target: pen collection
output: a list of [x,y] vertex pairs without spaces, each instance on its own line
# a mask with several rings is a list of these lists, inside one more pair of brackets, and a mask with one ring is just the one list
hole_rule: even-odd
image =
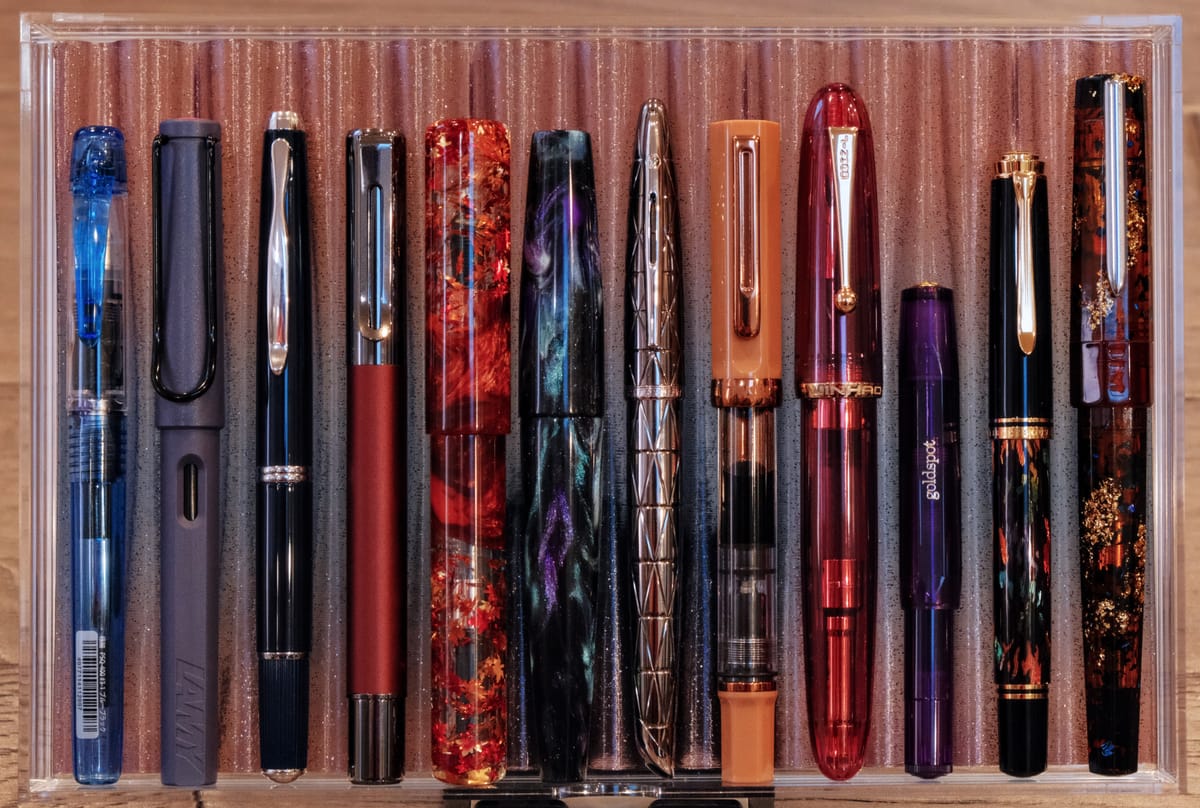
[[[1084,758],[1098,775],[1138,772],[1147,564],[1151,549],[1152,312],[1146,127],[1147,84],[1131,74],[1094,74],[1074,84],[1074,158],[1040,157],[1000,140],[971,149],[962,176],[990,192],[990,233],[978,218],[981,290],[951,289],[944,265],[897,267],[881,208],[895,203],[886,163],[903,153],[872,95],[842,83],[795,87],[789,130],[751,90],[737,103],[701,102],[709,124],[680,136],[677,92],[648,93],[603,131],[538,128],[501,98],[481,117],[431,117],[419,131],[351,127],[392,121],[272,111],[250,135],[206,119],[163,119],[155,142],[135,143],[108,125],[79,129],[70,154],[70,371],[68,378],[71,598],[71,747],[80,784],[114,783],[122,772],[124,636],[127,565],[126,434],[141,414],[127,404],[128,381],[144,374],[153,386],[161,460],[161,657],[159,677],[162,783],[199,788],[233,767],[223,746],[230,688],[251,688],[236,764],[286,784],[308,772],[340,771],[356,784],[391,784],[429,772],[453,790],[539,782],[556,795],[583,784],[674,781],[756,792],[803,766],[835,781],[898,762],[919,779],[987,765],[1021,778]],[[130,193],[153,192],[153,311],[135,318],[123,291],[131,271]],[[1074,515],[1051,507],[1051,421],[1069,411],[1077,419],[1078,503]],[[251,634],[234,641],[221,604],[230,541],[254,547]],[[965,663],[994,671],[996,704],[982,712],[984,750],[965,755],[959,714],[973,708],[956,676]],[[232,334],[227,259],[234,248],[259,255],[251,323]],[[256,233],[230,228],[230,156],[260,173]],[[1051,674],[1051,637],[1066,620],[1083,641],[1081,681]],[[1054,703],[1079,696],[1087,748],[1066,750]],[[1073,536],[1078,536],[1078,608],[1050,597]],[[253,648],[258,680],[219,675],[228,642]],[[232,479],[254,486],[247,515],[222,500]],[[1069,321],[1051,267],[1071,255]],[[1059,366],[1069,366],[1071,411],[1053,408]],[[1055,237],[1050,218],[1071,193],[1069,242]],[[152,351],[125,353],[125,341],[152,319]],[[335,210],[345,253],[313,221]],[[228,436],[230,422],[248,423],[257,450]],[[316,631],[342,634],[338,654],[316,648]],[[152,152],[151,188],[127,177]],[[320,292],[336,273],[344,305]],[[990,542],[966,530],[977,519],[992,526]],[[576,124],[569,103],[551,119],[563,127]],[[441,115],[474,114],[476,98]],[[324,571],[345,553],[344,578]],[[628,201],[606,192],[618,174]],[[624,243],[604,240],[627,221]],[[986,566],[969,587],[971,560]],[[1054,466],[1055,490],[1071,477]]]

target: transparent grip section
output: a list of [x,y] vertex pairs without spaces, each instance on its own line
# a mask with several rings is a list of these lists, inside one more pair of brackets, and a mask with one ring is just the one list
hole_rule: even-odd
[[772,410],[737,407],[721,409],[719,417],[720,519],[718,530],[718,677],[724,681],[752,681],[770,679],[775,675],[775,613],[774,602],[776,534],[776,467],[775,414]]

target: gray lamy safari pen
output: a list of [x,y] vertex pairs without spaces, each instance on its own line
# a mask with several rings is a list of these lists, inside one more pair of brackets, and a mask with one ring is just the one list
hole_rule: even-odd
[[626,365],[629,405],[630,523],[635,544],[634,588],[638,612],[635,679],[639,747],[649,767],[667,776],[673,775],[676,701],[675,621],[676,539],[680,455],[679,408],[682,362],[680,278],[678,243],[678,217],[665,106],[653,98],[642,106],[637,132],[630,201],[626,307]]
[[220,485],[220,432],[225,419],[221,327],[223,320],[220,125],[208,119],[163,120],[153,146],[153,249],[154,289],[152,379],[157,396],[155,415],[161,441],[161,775],[163,784],[194,787],[214,783],[217,771],[218,727],[217,605],[221,530]]

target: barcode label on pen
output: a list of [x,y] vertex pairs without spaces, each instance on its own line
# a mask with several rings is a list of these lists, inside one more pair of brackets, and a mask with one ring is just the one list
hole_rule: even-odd
[[75,637],[75,737],[79,739],[96,739],[100,733],[100,637],[97,631],[77,631]]

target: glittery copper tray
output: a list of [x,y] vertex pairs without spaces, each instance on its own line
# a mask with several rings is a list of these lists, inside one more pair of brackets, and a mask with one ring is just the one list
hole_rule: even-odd
[[[223,435],[225,524],[222,551],[220,785],[247,784],[257,767],[254,636],[253,359],[261,134],[269,110],[299,110],[309,133],[315,271],[315,609],[309,772],[297,788],[346,782],[345,535],[344,136],[351,127],[388,125],[408,140],[409,510],[410,629],[407,768],[410,797],[437,797],[429,760],[428,453],[423,421],[423,132],[436,117],[470,115],[505,120],[512,134],[513,256],[519,256],[530,135],[539,128],[580,128],[592,132],[608,328],[606,419],[617,470],[624,467],[622,304],[629,168],[638,107],[650,95],[665,99],[672,121],[682,222],[687,356],[683,428],[699,459],[716,451],[716,416],[708,401],[709,344],[706,123],[724,117],[763,117],[782,122],[785,380],[792,375],[799,124],[811,94],[823,83],[845,79],[865,97],[876,130],[886,386],[880,409],[880,539],[875,688],[867,767],[852,783],[864,786],[919,783],[903,773],[902,645],[896,503],[896,365],[899,289],[926,279],[955,289],[961,348],[964,582],[955,629],[955,773],[946,780],[968,786],[999,782],[992,675],[990,449],[986,430],[988,185],[996,155],[1017,145],[1046,159],[1051,217],[1056,360],[1053,521],[1053,680],[1048,785],[1175,791],[1183,756],[1175,692],[1181,668],[1174,595],[1183,454],[1174,448],[1182,407],[1182,294],[1179,20],[1158,18],[1109,26],[780,30],[367,30],[191,26],[122,19],[27,17],[24,28],[23,182],[24,378],[29,392],[23,473],[30,495],[24,503],[23,787],[36,791],[71,788],[68,575],[65,418],[58,403],[65,370],[66,316],[57,300],[65,278],[69,196],[63,193],[71,132],[89,122],[117,125],[127,133],[131,232],[132,368],[149,368],[151,298],[149,145],[161,119],[189,114],[223,123],[228,419]],[[1067,384],[1067,315],[1073,79],[1100,70],[1138,73],[1149,79],[1156,361],[1150,572],[1148,576],[1140,772],[1105,781],[1086,772],[1074,467],[1076,442]],[[156,782],[159,759],[157,444],[149,373],[133,373],[130,464],[131,526],[124,784]],[[788,394],[778,420],[780,483],[778,781],[782,789],[820,783],[807,739],[800,615],[798,402]],[[714,530],[716,465],[685,463],[683,542]],[[515,438],[509,442],[509,500],[520,499]],[[624,503],[623,474],[608,487]]]

